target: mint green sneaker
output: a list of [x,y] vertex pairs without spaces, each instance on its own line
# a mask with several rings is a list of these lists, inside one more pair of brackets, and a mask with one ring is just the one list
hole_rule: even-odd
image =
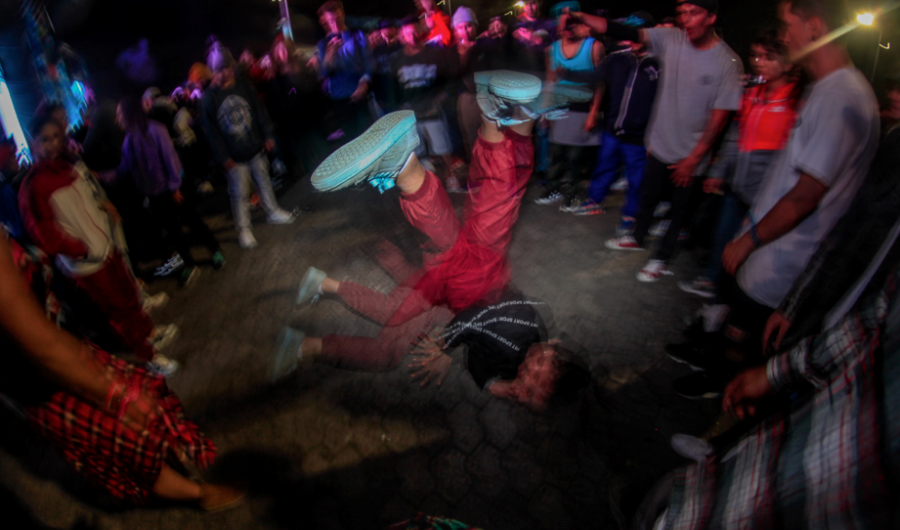
[[524,123],[528,119],[516,119],[511,117],[515,106],[524,106],[532,103],[541,93],[541,80],[533,75],[505,70],[475,72],[476,98],[480,109],[485,117],[501,126],[509,126]]
[[406,110],[390,113],[381,118],[361,135],[333,153],[313,172],[311,179],[313,186],[320,191],[334,191],[368,180],[382,192],[394,187],[396,177],[407,164],[419,142],[416,127],[415,115],[413,111]]
[[285,326],[281,330],[277,338],[273,349],[272,358],[272,364],[268,376],[269,382],[272,384],[292,373],[297,369],[302,358],[302,343],[305,338],[305,333],[301,331]]
[[317,301],[320,294],[319,291],[323,281],[327,278],[327,274],[313,267],[309,267],[300,283],[296,305],[304,304],[304,303]]

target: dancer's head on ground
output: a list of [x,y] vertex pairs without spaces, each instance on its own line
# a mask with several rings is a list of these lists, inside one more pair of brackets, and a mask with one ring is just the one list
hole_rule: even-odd
[[550,341],[533,344],[529,349],[515,379],[511,381],[503,381],[495,383],[488,388],[492,395],[517,401],[524,404],[533,410],[539,411],[544,409],[551,400],[572,398],[583,388],[589,384],[591,378],[590,371],[582,360],[570,351],[560,346],[559,340]]
[[45,112],[36,116],[32,121],[29,130],[31,137],[31,149],[38,161],[51,161],[56,159],[63,154],[65,146],[65,136],[63,132],[62,126],[54,117],[51,113]]

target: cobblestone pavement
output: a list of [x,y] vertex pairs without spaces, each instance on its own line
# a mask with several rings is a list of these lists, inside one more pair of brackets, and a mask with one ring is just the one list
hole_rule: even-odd
[[618,528],[619,511],[629,512],[654,480],[683,461],[670,450],[667,439],[676,432],[700,433],[712,422],[718,403],[685,401],[671,391],[670,382],[687,370],[664,357],[663,344],[678,339],[682,318],[700,303],[678,290],[674,280],[693,277],[693,257],[685,252],[675,264],[676,277],[645,285],[634,278],[648,253],[615,253],[602,245],[617,223],[616,208],[601,216],[575,217],[532,202],[539,193],[533,186],[526,197],[510,252],[514,285],[528,296],[547,301],[553,309],[557,327],[588,352],[594,376],[593,386],[576,403],[538,414],[481,393],[457,362],[443,386],[422,388],[411,382],[405,365],[389,373],[361,373],[318,364],[273,387],[264,382],[272,343],[281,326],[290,325],[316,335],[332,332],[373,336],[379,327],[351,312],[338,299],[326,297],[313,307],[294,307],[295,288],[308,265],[386,292],[393,283],[372,257],[374,246],[386,236],[414,254],[418,237],[402,218],[395,194],[351,190],[325,195],[311,193],[305,180],[293,186],[280,201],[286,207],[311,207],[291,226],[265,226],[257,213],[258,249],[239,250],[226,212],[207,218],[223,242],[228,264],[220,273],[207,268],[194,286],[179,290],[172,279],[151,284],[151,291],[168,290],[173,301],[153,318],[158,322],[176,322],[183,334],[169,352],[183,367],[169,380],[191,416],[218,445],[220,457],[213,476],[243,476],[251,483],[248,503],[232,511],[208,516],[185,506],[160,505],[141,510],[116,510],[67,466],[56,453],[4,411],[0,451],[0,485],[45,524],[65,529],[84,519],[101,528],[146,529],[377,528],[422,512],[453,517],[487,529]]

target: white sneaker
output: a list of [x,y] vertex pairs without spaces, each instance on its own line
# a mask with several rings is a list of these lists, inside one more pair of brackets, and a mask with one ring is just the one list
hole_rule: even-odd
[[215,192],[214,188],[210,182],[205,181],[198,185],[197,189],[197,193],[202,194],[211,194]]
[[623,235],[606,241],[605,246],[610,249],[617,250],[641,251],[646,250],[636,242],[635,238],[630,235]]
[[267,220],[269,224],[290,224],[294,222],[295,216],[285,210],[279,208],[271,213],[268,217]]
[[238,233],[238,238],[239,246],[244,249],[250,249],[256,247],[258,244],[256,240],[251,231],[247,230],[243,230]]
[[156,309],[160,309],[168,303],[169,297],[166,292],[161,292],[155,295],[147,295],[145,296],[142,304],[144,312],[148,313]]
[[661,276],[668,275],[673,275],[673,273],[667,269],[666,262],[662,260],[651,259],[637,274],[637,279],[642,282],[655,282],[659,280]]
[[702,462],[706,460],[708,456],[714,453],[715,449],[709,442],[700,438],[685,434],[678,434],[674,435],[671,439],[671,446],[676,453],[685,458],[698,462]]
[[148,340],[156,350],[162,350],[172,343],[179,333],[179,329],[177,325],[173,324],[164,325],[156,326],[154,332],[153,337]]
[[148,364],[148,368],[164,376],[168,376],[174,373],[179,367],[179,363],[161,354],[157,353]]

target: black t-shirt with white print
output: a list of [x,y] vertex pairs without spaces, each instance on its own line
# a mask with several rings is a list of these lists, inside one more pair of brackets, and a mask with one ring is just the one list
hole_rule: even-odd
[[485,307],[472,307],[458,314],[448,326],[444,334],[446,351],[463,344],[467,346],[466,366],[478,387],[484,389],[486,384],[494,378],[509,380],[515,379],[520,365],[523,361],[530,346],[546,339],[546,329],[538,308],[544,303],[513,299]]

